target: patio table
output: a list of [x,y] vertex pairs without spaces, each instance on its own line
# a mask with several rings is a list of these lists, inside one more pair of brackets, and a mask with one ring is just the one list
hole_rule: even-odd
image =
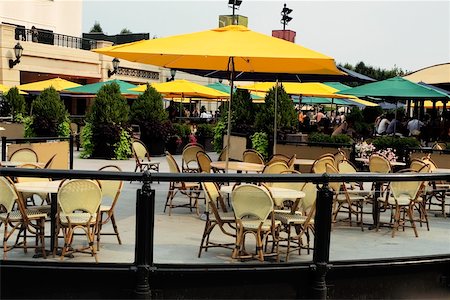
[[[244,171],[247,172],[255,172],[259,173],[263,171],[265,165],[246,162],[229,161],[228,164],[228,170],[232,170],[240,172]],[[226,162],[224,161],[218,161],[214,162],[211,162],[211,167],[214,168],[224,170],[226,169]]]

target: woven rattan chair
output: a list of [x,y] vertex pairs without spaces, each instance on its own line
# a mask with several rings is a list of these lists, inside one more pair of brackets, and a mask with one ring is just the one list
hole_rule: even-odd
[[[310,239],[311,233],[314,234],[314,225],[315,205],[317,193],[316,185],[312,183],[302,183],[301,190],[306,193],[300,204],[300,211],[293,213],[290,211],[276,211],[274,219],[282,221],[282,231],[288,236],[285,238],[280,238],[280,242],[286,241],[286,256],[285,261],[289,261],[289,256],[291,252],[298,250],[299,256],[301,253],[301,249],[303,248],[307,249],[308,255],[312,248],[310,244]],[[306,243],[303,243],[303,237],[306,237]],[[292,229],[295,229],[296,234],[293,235]]]
[[191,144],[186,145],[182,152],[182,167],[181,171],[184,173],[194,173],[199,172],[199,167],[197,161],[197,153],[204,150],[203,146],[199,144],[195,143]]
[[211,159],[207,153],[203,151],[199,151],[196,155],[197,157],[197,161],[200,172],[212,173],[211,172],[211,164],[212,160]]
[[[100,208],[100,217],[98,225],[97,240],[97,250],[99,247],[101,235],[112,235],[116,236],[119,244],[122,244],[119,233],[115,218],[115,208],[121,192],[123,185],[123,181],[119,180],[99,180],[101,186],[102,192],[102,202]],[[114,165],[108,165],[99,169],[99,171],[121,172],[122,171],[118,166]],[[105,232],[102,230],[104,225],[108,223],[110,221],[113,228],[114,232]]]
[[335,165],[334,155],[332,154],[325,154],[316,159],[311,168],[311,173],[322,174],[327,172],[326,168],[326,164],[330,164]]
[[[205,193],[207,208],[205,225],[199,250],[198,257],[200,257],[203,249],[206,251],[210,248],[215,247],[221,247],[230,249],[234,249],[235,242],[229,243],[214,242],[210,240],[210,235],[214,228],[218,227],[224,235],[231,237],[236,238],[235,217],[233,212],[227,212],[225,205],[217,184],[213,182],[202,182],[201,185]],[[222,208],[223,212],[220,212],[216,203],[219,203]]]
[[34,150],[30,148],[21,148],[12,153],[9,159],[10,161],[15,162],[22,162],[37,163],[38,161],[38,156]]
[[246,149],[243,153],[243,162],[253,163],[258,164],[265,164],[264,161],[264,157],[257,151],[253,149]]
[[[21,192],[22,196],[27,206],[33,206],[33,208],[38,209],[44,212],[50,212],[50,198],[48,193],[39,193]],[[32,182],[51,181],[51,178],[31,177],[16,177],[16,182]],[[38,169],[42,169],[39,165],[32,163],[28,163],[18,166],[19,168]],[[35,197],[33,196],[37,196],[41,199],[41,203],[37,205],[35,201]]]
[[138,170],[141,172],[148,170],[152,170],[158,172],[159,172],[159,167],[160,163],[158,162],[152,161],[151,158],[150,154],[147,148],[143,142],[139,140],[134,140],[132,143],[132,150],[136,165],[135,168],[134,173]]
[[[232,205],[235,213],[237,233],[236,240],[236,246],[231,257],[238,259],[256,258],[261,261],[265,261],[265,257],[275,257],[279,262],[279,253],[278,242],[280,226],[281,222],[274,219],[273,208],[273,201],[268,190],[264,186],[260,186],[249,184],[243,184],[235,187],[232,193]],[[249,253],[246,249],[246,237],[248,233],[254,235],[256,242],[256,253]],[[272,246],[270,251],[268,245],[270,238]]]
[[[192,182],[176,181],[170,181],[169,188],[165,205],[164,212],[165,212],[168,206],[169,210],[169,217],[171,214],[172,208],[181,207],[185,207],[189,208],[191,212],[194,207],[196,210],[197,214],[199,214],[198,202],[200,191],[200,187],[199,183]],[[170,153],[166,151],[166,157],[169,167],[170,173],[181,173],[178,164]],[[173,203],[173,199],[178,192],[185,195],[189,198],[189,203],[177,204],[177,205]]]
[[290,158],[290,157],[287,156],[283,154],[273,154],[268,160],[266,164],[267,165],[271,164],[272,163],[281,161],[286,163],[287,164]]
[[[449,203],[446,203],[446,197],[450,195],[450,183],[447,181],[429,181],[427,186],[425,190],[426,196],[426,202],[428,205],[428,211],[432,210],[434,211],[436,210],[431,208],[434,206],[439,206],[439,211],[445,219],[447,217],[446,206],[449,206]],[[430,155],[422,157],[423,162],[430,165],[430,172],[434,172],[438,167],[436,163],[431,159]]]
[[[102,198],[102,192],[98,182],[90,180],[80,179],[74,180],[66,180],[61,183],[57,196],[58,206],[58,210],[56,218],[56,236],[62,230],[64,238],[64,244],[61,253],[61,260],[67,255],[76,252],[90,253],[94,257],[96,262],[98,262],[95,244],[95,236],[98,231],[98,226],[100,211],[99,210]],[[75,235],[75,231],[80,229],[83,230],[87,239],[88,246],[82,246],[79,248],[73,248],[73,240]],[[53,251],[53,256],[55,256],[58,245],[58,239],[57,237]]]
[[46,169],[51,169],[52,165],[57,154],[54,154],[45,164],[43,168]]
[[[45,221],[47,217],[46,213],[36,210],[30,209],[26,209],[22,196],[18,193],[11,179],[2,176],[0,179],[0,220],[4,226],[3,245],[3,259],[7,260],[7,252],[15,248],[23,248],[25,253],[27,253],[27,248],[33,248],[40,249],[44,258],[46,257],[45,244]],[[35,246],[28,246],[27,239],[29,232],[36,238]],[[8,245],[8,240],[17,231],[15,238],[16,240],[13,246]]]

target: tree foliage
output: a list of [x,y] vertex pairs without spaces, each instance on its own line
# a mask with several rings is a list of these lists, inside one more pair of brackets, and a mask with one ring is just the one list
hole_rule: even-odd
[[9,113],[13,116],[13,120],[16,121],[20,119],[25,113],[26,107],[25,99],[24,96],[19,94],[19,89],[18,91],[17,87],[12,87],[8,92],[5,97],[9,110],[8,114]]
[[95,21],[93,27],[91,27],[90,32],[91,33],[103,33],[103,30],[99,22],[97,21]]
[[120,32],[120,34],[131,34],[132,32],[127,28],[123,28]]
[[344,64],[343,67],[356,72],[370,77],[377,80],[378,81],[387,79],[398,76],[404,76],[408,71],[403,70],[394,65],[394,66],[391,70],[387,69],[377,68],[367,65],[363,62],[362,61],[353,66],[348,63]]
[[42,91],[40,95],[31,103],[31,121],[30,128],[33,136],[47,137],[68,136],[69,132],[69,124],[68,113],[62,101],[58,92],[52,87],[50,87]]

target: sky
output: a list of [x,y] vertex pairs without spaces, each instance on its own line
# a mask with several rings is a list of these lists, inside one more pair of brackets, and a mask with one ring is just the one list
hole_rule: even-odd
[[[295,43],[332,57],[340,64],[349,63],[353,65],[361,61],[370,66],[388,69],[398,67],[405,71],[413,71],[437,64],[450,62],[450,0],[430,1],[323,1],[319,0],[311,1],[267,1],[243,0],[237,14],[248,17],[248,26],[251,30],[270,35],[272,31],[282,29],[281,12],[284,3],[294,11],[289,15],[293,18],[286,28],[296,32]],[[189,1],[165,1],[147,0],[135,1],[103,0],[99,1],[83,0],[83,32],[88,32],[97,20],[105,33],[111,35],[118,34],[124,27],[135,33],[149,33],[151,37],[163,37],[206,30],[218,27],[219,15],[231,15],[232,11],[227,0]]]

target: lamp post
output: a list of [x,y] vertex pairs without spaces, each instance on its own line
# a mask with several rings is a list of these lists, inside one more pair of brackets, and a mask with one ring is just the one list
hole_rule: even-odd
[[112,61],[113,68],[112,72],[111,70],[108,70],[108,77],[110,77],[115,74],[117,73],[119,67],[120,61],[118,58],[114,58]]
[[238,24],[235,14],[235,10],[238,9],[240,8],[238,7],[242,4],[242,0],[229,0],[228,3],[232,9],[232,24],[234,25],[238,25],[237,22]]
[[170,69],[170,73],[171,77],[170,78],[166,78],[166,82],[169,82],[174,80],[175,79],[176,71],[178,70],[174,69]]
[[283,25],[283,31],[285,31],[285,28],[288,23],[292,20],[292,17],[289,16],[290,12],[291,14],[293,10],[287,7],[286,3],[285,3],[281,13],[282,17],[281,22]]
[[14,53],[16,58],[15,60],[11,59],[9,61],[9,68],[12,68],[19,63],[20,63],[20,59],[22,55],[23,51],[23,47],[21,46],[19,42],[15,45],[14,49]]

